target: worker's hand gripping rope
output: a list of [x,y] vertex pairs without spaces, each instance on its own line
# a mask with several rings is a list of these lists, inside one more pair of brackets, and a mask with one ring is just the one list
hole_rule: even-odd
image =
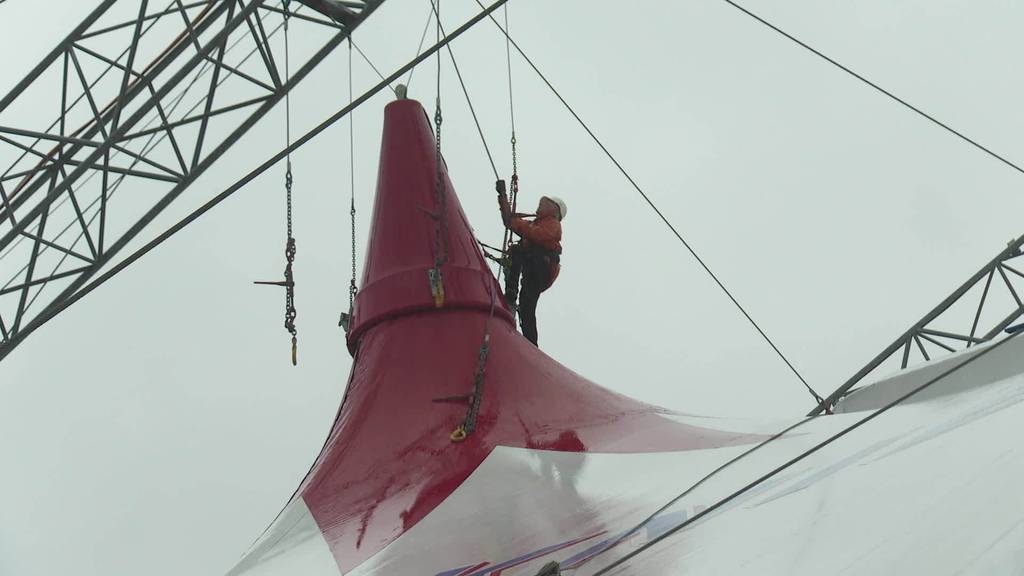
[[506,185],[504,180],[500,179],[496,181],[496,190],[498,194],[498,202],[503,224],[507,227],[512,218],[512,211],[506,191]]

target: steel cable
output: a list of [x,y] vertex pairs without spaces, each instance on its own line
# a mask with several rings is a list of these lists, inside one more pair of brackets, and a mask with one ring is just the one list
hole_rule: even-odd
[[[998,349],[1024,332],[1020,331],[1011,334],[1007,337],[939,374],[879,408],[868,415],[827,438],[735,491],[698,513],[651,540],[595,573],[593,576],[602,576],[658,543],[689,526],[717,510],[726,504],[795,464],[805,459],[832,443],[888,411],[954,373]],[[817,417],[812,417],[801,422],[809,421]]]
[[732,0],[721,0],[819,57],[874,89],[959,138],[1020,173],[1024,174],[1024,170],[1016,164],[929,114],[849,68],[795,37],[742,6]]
[[[351,266],[351,277],[349,289],[349,315],[353,314],[354,300],[357,292],[356,276],[357,272],[356,253],[356,222],[354,156],[354,112],[348,117],[349,125],[350,189],[350,198]],[[349,40],[348,65],[348,85],[349,105],[353,100],[353,79],[352,50],[355,45],[350,35]],[[385,80],[382,75],[381,81]]]
[[[774,342],[738,301],[732,293],[684,238],[675,227],[602,142],[515,41],[493,16],[488,17],[546,85],[633,187],[659,218],[663,222],[754,328],[814,398],[818,404],[823,400]],[[478,5],[483,6],[479,0],[475,0]]]
[[[428,12],[428,16],[421,35],[416,54],[418,57],[421,52],[427,33],[434,18],[433,17],[434,9],[433,5]],[[409,72],[408,78],[405,83],[407,90],[411,85],[411,81],[416,68],[414,66]]]
[[[354,48],[360,55],[363,59],[372,69],[378,76],[382,81],[385,77],[384,76],[377,67],[358,45],[354,44],[351,35],[348,39],[350,46]],[[394,88],[389,84],[388,88],[395,92]]]
[[[454,70],[456,74],[467,103],[479,135],[484,149],[496,180],[501,179],[488,145],[467,88],[460,71],[450,44],[446,47],[453,65]],[[439,26],[441,33],[446,34],[437,14],[434,0],[431,0],[431,6],[435,9],[435,14],[438,18]]]

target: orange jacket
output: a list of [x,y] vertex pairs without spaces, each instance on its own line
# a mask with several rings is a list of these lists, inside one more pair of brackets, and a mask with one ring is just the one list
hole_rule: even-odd
[[537,245],[560,254],[562,250],[560,242],[562,235],[561,225],[557,218],[547,217],[529,221],[522,218],[513,218],[507,226],[510,230],[525,240],[527,244]]

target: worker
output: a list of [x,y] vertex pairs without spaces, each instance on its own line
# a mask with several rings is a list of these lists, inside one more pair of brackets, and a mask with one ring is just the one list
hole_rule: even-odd
[[561,222],[566,215],[567,209],[565,202],[555,197],[541,197],[535,214],[520,214],[512,212],[505,190],[504,180],[497,183],[500,209],[504,226],[522,239],[511,245],[507,253],[508,264],[505,285],[505,297],[509,307],[515,310],[518,296],[518,312],[522,334],[533,344],[538,345],[536,311],[540,294],[550,287],[558,276],[560,265],[562,229]]

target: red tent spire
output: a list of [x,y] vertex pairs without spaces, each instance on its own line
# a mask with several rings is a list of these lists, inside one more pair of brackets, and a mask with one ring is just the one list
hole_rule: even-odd
[[[356,300],[349,340],[350,350],[371,326],[398,315],[435,308],[428,273],[437,258],[438,220],[441,216],[436,190],[436,154],[434,136],[425,111],[418,101],[402,99],[390,103],[386,108],[376,195],[369,241],[360,291]],[[510,323],[512,319],[452,186],[443,160],[441,170],[443,181],[448,243],[447,261],[441,268],[445,295],[443,307],[447,309],[489,309],[494,294],[496,315]]]
[[[427,273],[435,264],[434,241],[436,222],[428,213],[435,209],[435,149],[429,123],[420,103],[401,99],[386,106],[377,193],[362,289],[357,299],[349,343],[355,361],[344,400],[326,446],[299,492],[329,545],[343,573],[370,557],[425,517],[458,488],[497,446],[576,452],[645,452],[715,447],[752,441],[752,437],[682,424],[667,411],[600,388],[550,358],[517,333],[448,178],[444,175],[450,255],[443,269],[446,297],[443,308],[435,308]],[[444,398],[467,397],[474,391],[474,374],[485,328],[489,324],[490,346],[476,430],[462,442],[452,442],[448,435],[467,418],[468,402],[437,402]],[[498,298],[494,321],[488,323],[492,294]]]

